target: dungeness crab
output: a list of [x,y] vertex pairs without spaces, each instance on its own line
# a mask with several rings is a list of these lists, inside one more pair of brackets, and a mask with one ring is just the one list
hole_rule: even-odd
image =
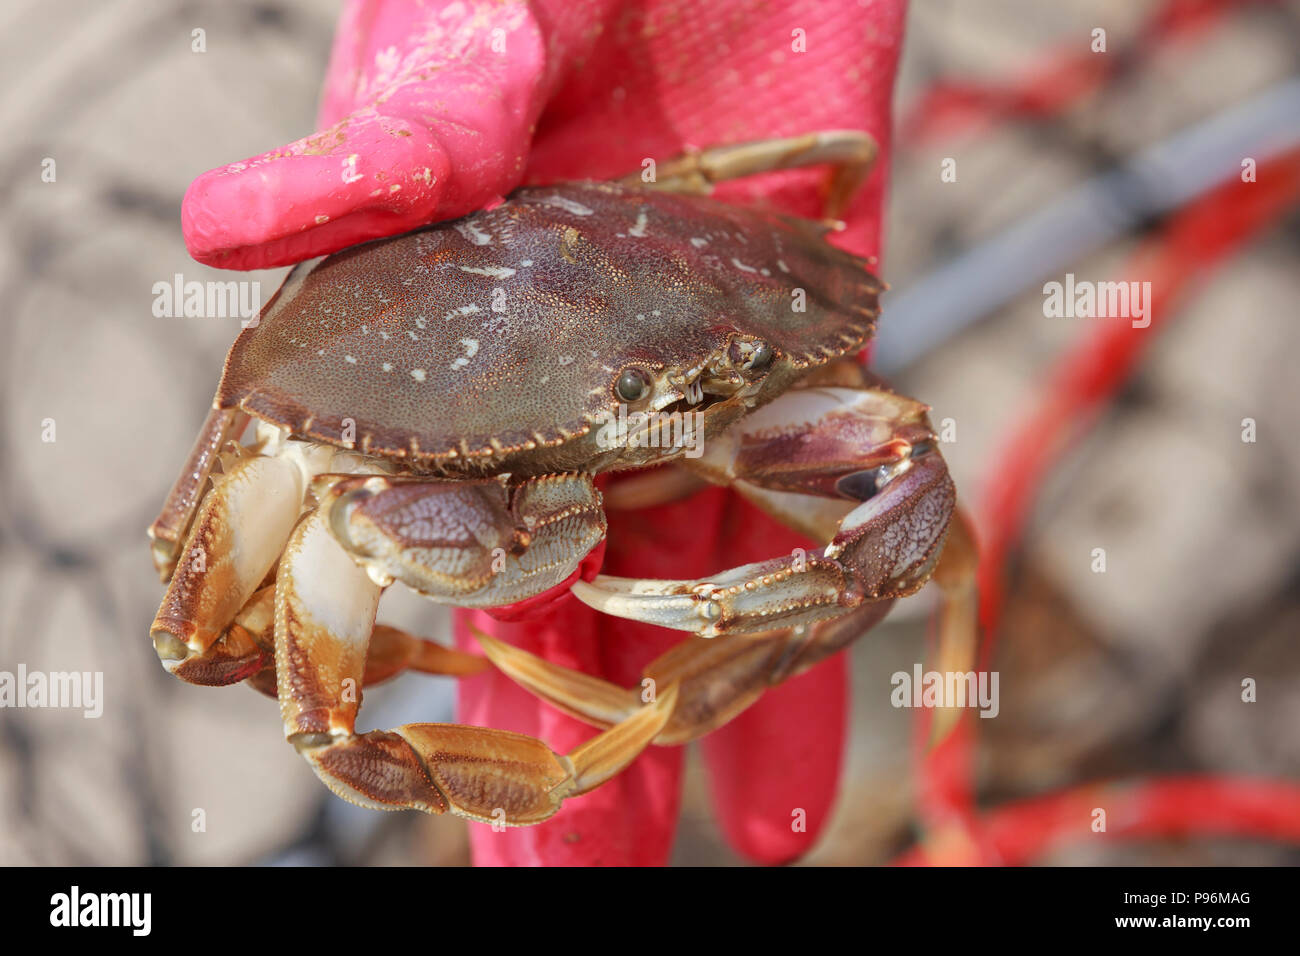
[[[210,415],[152,533],[156,564],[169,585],[151,633],[167,669],[195,684],[249,683],[279,698],[287,737],[335,793],[366,806],[445,812],[512,825],[534,824],[617,773],[648,745],[682,743],[724,724],[773,686],[847,645],[934,573],[954,514],[955,494],[923,405],[890,391],[851,361],[872,336],[881,286],[859,259],[827,244],[823,225],[692,196],[720,178],[797,165],[834,164],[830,206],[843,205],[872,157],[873,142],[861,132],[831,132],[697,152],[660,169],[659,182],[581,183],[519,190],[496,208],[299,265],[231,349]],[[566,590],[602,611],[695,634],[647,668],[646,694],[561,668],[483,635],[490,662],[552,704],[605,729],[566,756],[523,734],[460,725],[412,724],[389,731],[354,732],[361,687],[406,669],[467,675],[487,663],[374,622],[379,597],[396,580],[443,604],[495,608]],[[757,505],[827,545],[690,581],[582,580],[580,564],[604,539],[601,473],[668,464],[608,490],[650,498],[681,493],[683,474],[733,487]]]

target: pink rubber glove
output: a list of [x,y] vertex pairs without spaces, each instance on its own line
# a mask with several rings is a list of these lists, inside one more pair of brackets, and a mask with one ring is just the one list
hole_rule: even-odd
[[[552,0],[530,4],[355,2],[343,11],[320,111],[324,132],[263,156],[201,175],[186,195],[183,217],[187,245],[199,261],[236,269],[285,264],[472,211],[523,182],[610,178],[639,170],[644,159],[668,160],[686,148],[838,128],[866,129],[882,147],[876,173],[856,199],[835,242],[866,256],[877,252],[889,141],[892,82],[902,33],[905,0],[686,3]],[[828,817],[838,780],[846,715],[846,675],[842,654],[770,692],[740,717],[702,742],[718,820],[733,848],[759,862],[784,862],[807,852]],[[471,826],[475,862],[482,864],[660,864],[669,858],[680,797],[681,749],[651,748],[619,777],[566,805],[552,821],[502,832]],[[809,544],[724,490],[713,489],[683,502],[610,518],[605,571],[624,576],[697,577]],[[596,614],[570,597],[545,619],[509,625],[482,614],[457,613],[458,639],[471,650],[467,622],[548,658],[625,685],[636,685],[642,667],[683,635]],[[494,671],[461,683],[459,720],[536,735],[563,753],[594,731],[543,704]],[[766,201],[794,214],[820,217],[825,170],[794,170],[720,185],[717,197],[736,202]]]
[[[535,3],[444,0],[416,5],[402,0],[349,0],[341,14],[318,117],[320,132],[256,157],[219,167],[197,177],[183,198],[182,229],[189,252],[200,262],[229,269],[256,269],[288,264],[470,212],[528,180],[609,178],[638,170],[643,157],[669,158],[688,144],[702,146],[837,127],[866,128],[887,148],[889,104],[906,0],[796,0],[774,10],[750,0],[706,4],[669,0],[644,5],[617,0],[539,0]],[[734,199],[767,196],[793,212],[818,216],[821,208],[807,174],[788,172],[719,190]],[[875,251],[884,178],[877,175],[846,218],[851,228],[839,243],[858,252]]]
[[320,110],[318,133],[262,155],[207,172],[194,180],[183,201],[182,226],[188,250],[197,261],[222,268],[253,269],[284,265],[472,211],[515,188],[523,173],[534,125],[561,74],[595,39],[590,30],[609,15],[617,0],[587,0],[539,5],[461,0],[417,4],[403,0],[351,0],[341,13]]

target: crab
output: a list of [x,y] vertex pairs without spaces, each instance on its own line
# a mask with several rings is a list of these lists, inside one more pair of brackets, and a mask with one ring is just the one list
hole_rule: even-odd
[[[924,405],[891,390],[852,361],[872,337],[882,285],[858,259],[824,240],[830,225],[720,203],[705,195],[715,181],[780,167],[834,165],[827,211],[844,207],[875,153],[870,137],[850,130],[696,151],[662,167],[659,181],[582,182],[520,189],[495,208],[300,264],[230,350],[211,411],[150,535],[166,593],[150,633],[166,669],[186,681],[213,686],[244,681],[279,700],[286,738],[336,794],[367,807],[446,812],[501,825],[533,825],[620,772],[647,746],[682,744],[722,726],[775,685],[843,648],[934,575],[954,521],[955,493]],[[495,609],[571,595],[605,613],[686,631],[690,637],[647,667],[643,688],[627,689],[561,667],[480,633],[484,656],[458,651],[375,622],[381,592],[396,582],[449,606]],[[687,581],[645,581],[584,573],[606,532],[605,500],[668,501],[704,483],[723,484],[824,545]],[[566,755],[535,738],[497,729],[425,722],[363,734],[354,730],[363,688],[407,670],[463,676],[491,666],[600,732]],[[642,473],[607,485],[603,476],[630,468]]]

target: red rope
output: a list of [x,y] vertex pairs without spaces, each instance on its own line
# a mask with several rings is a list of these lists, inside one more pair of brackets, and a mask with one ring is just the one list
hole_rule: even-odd
[[1007,82],[980,84],[939,81],[922,93],[899,126],[903,137],[910,144],[923,144],[961,132],[972,132],[1011,117],[1046,119],[1060,114],[1113,79],[1133,58],[1130,54],[1140,49],[1145,57],[1159,47],[1206,30],[1227,13],[1242,6],[1241,0],[1170,0],[1145,20],[1132,40],[1122,48],[1102,53],[1091,52],[1089,37],[1073,39],[1068,46],[1059,46],[1021,76]]
[[992,460],[998,464],[986,487],[978,513],[981,536],[980,590],[982,627],[985,633],[984,662],[988,660],[1002,605],[1006,559],[1020,538],[1033,504],[1035,493],[1053,464],[1099,415],[1132,373],[1143,352],[1174,311],[1183,297],[1240,246],[1273,224],[1294,205],[1300,192],[1300,151],[1292,151],[1258,168],[1257,182],[1245,183],[1237,173],[1174,216],[1159,236],[1141,246],[1123,273],[1128,280],[1151,281],[1150,327],[1136,329],[1127,320],[1096,320],[1049,373],[1040,404],[1017,426]]
[[[1043,479],[1076,439],[1096,420],[1135,368],[1142,353],[1185,296],[1217,266],[1278,220],[1300,200],[1300,149],[1258,166],[1256,182],[1242,182],[1240,171],[1175,215],[1158,236],[1141,246],[1123,273],[1129,279],[1152,282],[1148,303],[1149,327],[1136,328],[1127,320],[1101,320],[1086,331],[1049,374],[1039,405],[1015,428],[993,461],[997,463],[978,512],[981,541],[979,576],[982,670],[988,667],[1003,606],[1007,561],[1021,538]],[[1083,832],[1082,804],[1102,806],[1097,785],[1007,806],[979,818],[973,809],[974,723],[967,715],[947,738],[921,754],[919,811],[928,834],[927,849],[913,850],[903,861],[1015,863],[1033,859],[1064,834]],[[1126,791],[1102,790],[1121,801],[1120,833],[1135,837],[1224,832],[1300,843],[1300,784],[1212,777],[1155,779],[1130,785]],[[1258,809],[1279,795],[1289,800],[1266,814]]]
[[[1178,776],[1117,783],[1095,783],[1009,804],[988,812],[979,823],[985,861],[1008,865],[1033,863],[1052,851],[1094,839],[1106,842],[1217,836],[1258,839],[1300,845],[1300,783],[1261,779]],[[900,865],[922,865],[954,862],[925,846],[916,847],[895,861]]]

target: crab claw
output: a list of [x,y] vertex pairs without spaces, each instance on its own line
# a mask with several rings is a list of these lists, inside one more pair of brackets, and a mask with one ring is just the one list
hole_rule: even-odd
[[469,607],[508,605],[537,595],[571,578],[585,558],[603,539],[606,527],[599,493],[588,475],[553,475],[529,479],[512,488],[501,479],[452,481],[415,477],[324,475],[312,485],[333,535],[374,580],[386,586],[396,579],[433,600]]
[[599,576],[590,584],[576,581],[572,591],[581,601],[604,613],[712,637],[734,633],[754,633],[805,624],[840,615],[864,603],[903,597],[918,590],[931,575],[941,550],[955,503],[955,492],[941,456],[925,448],[899,465],[877,492],[846,515],[831,543],[819,551],[795,554],[733,569],[708,579],[657,581]]

